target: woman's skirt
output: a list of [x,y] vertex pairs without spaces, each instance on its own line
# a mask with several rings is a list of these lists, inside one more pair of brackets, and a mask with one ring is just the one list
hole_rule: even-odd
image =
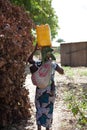
[[37,125],[40,125],[47,128],[50,127],[51,127],[53,118],[53,112],[55,97],[55,86],[48,86],[48,87],[44,89],[39,89],[37,86],[36,91],[35,101],[36,111],[36,119]]

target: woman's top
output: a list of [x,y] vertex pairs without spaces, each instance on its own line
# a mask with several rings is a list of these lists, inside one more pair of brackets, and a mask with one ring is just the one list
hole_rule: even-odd
[[[35,61],[34,64],[33,63],[30,67],[30,71],[32,74],[37,71],[40,66],[42,65],[42,61]],[[51,81],[54,81],[54,76],[56,68],[56,67],[59,65],[54,62],[52,62],[52,68],[51,77]]]

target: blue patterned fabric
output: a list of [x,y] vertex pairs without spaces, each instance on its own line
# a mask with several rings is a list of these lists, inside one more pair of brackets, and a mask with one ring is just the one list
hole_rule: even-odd
[[[53,112],[55,97],[55,84],[54,86],[50,85],[49,86],[45,87],[47,88],[41,89],[37,87],[36,90],[35,102],[36,110],[36,119],[37,125],[40,125],[44,127],[51,127],[52,122],[53,118]],[[54,63],[52,63],[52,72],[50,80],[53,81],[54,81],[54,77],[56,66],[56,64]]]

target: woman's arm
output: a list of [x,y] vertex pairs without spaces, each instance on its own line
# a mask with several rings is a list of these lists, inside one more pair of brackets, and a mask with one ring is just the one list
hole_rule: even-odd
[[37,43],[33,52],[32,52],[27,61],[31,64],[34,64],[36,62],[33,60],[33,56],[35,52],[37,49]]
[[61,74],[64,74],[64,72],[63,68],[58,65],[56,67],[56,71]]

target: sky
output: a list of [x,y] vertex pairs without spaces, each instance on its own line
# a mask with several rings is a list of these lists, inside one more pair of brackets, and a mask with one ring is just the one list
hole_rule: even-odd
[[57,14],[60,28],[60,30],[58,31],[58,35],[56,39],[62,38],[65,42],[72,42],[87,41],[87,0],[53,0],[52,5],[55,11],[56,11],[56,16]]

